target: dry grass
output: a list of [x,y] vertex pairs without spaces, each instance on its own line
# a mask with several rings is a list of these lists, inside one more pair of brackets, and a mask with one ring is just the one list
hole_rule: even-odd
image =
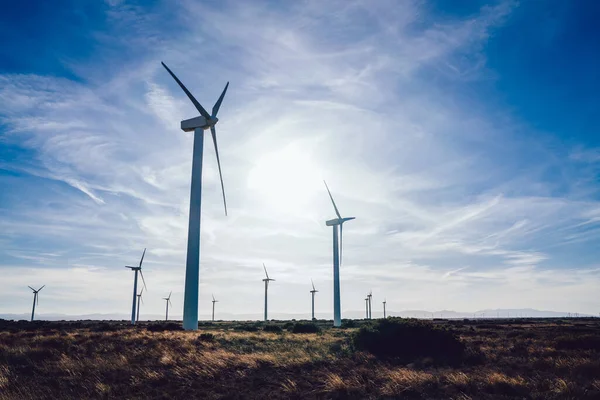
[[200,336],[200,332],[166,331],[125,326],[114,329],[92,324],[36,324],[0,323],[0,399],[167,398],[239,399],[254,398],[286,399],[291,398],[352,398],[361,399],[384,398],[482,399],[491,398],[570,399],[600,398],[600,354],[592,339],[600,335],[600,323],[593,320],[577,320],[559,324],[552,322],[487,324],[449,323],[473,354],[484,354],[455,367],[436,365],[426,358],[402,365],[392,360],[380,360],[369,354],[352,351],[348,339],[353,329],[336,330],[326,329],[320,334],[305,334],[232,331],[232,323],[203,327],[203,332],[212,334]]

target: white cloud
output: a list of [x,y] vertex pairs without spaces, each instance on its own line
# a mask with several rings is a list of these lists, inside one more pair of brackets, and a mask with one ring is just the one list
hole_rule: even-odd
[[[342,213],[358,219],[345,225],[342,308],[362,310],[362,296],[371,288],[393,308],[468,309],[492,307],[533,307],[595,311],[587,298],[598,281],[593,262],[579,260],[577,245],[597,238],[598,202],[582,195],[596,183],[564,181],[569,190],[557,196],[542,177],[546,165],[578,163],[578,157],[558,154],[519,138],[528,130],[508,114],[489,115],[441,88],[420,73],[424,71],[459,83],[488,75],[482,50],[491,31],[499,28],[514,6],[510,1],[484,10],[468,19],[431,20],[421,2],[314,2],[270,8],[253,3],[229,4],[226,10],[194,2],[180,2],[174,14],[185,29],[160,36],[152,22],[159,16],[114,2],[110,15],[122,42],[143,49],[138,59],[113,67],[114,55],[101,53],[90,65],[72,66],[85,83],[32,75],[0,75],[1,120],[8,128],[3,139],[35,150],[35,165],[0,165],[36,177],[11,183],[16,193],[30,193],[0,215],[0,251],[9,257],[0,266],[11,278],[2,282],[8,310],[16,313],[30,301],[24,288],[32,280],[48,284],[49,307],[65,312],[128,310],[131,274],[121,266],[134,261],[147,246],[148,308],[162,313],[161,297],[172,290],[181,297],[186,244],[192,136],[178,130],[179,120],[197,115],[195,110],[158,62],[164,60],[209,110],[228,79],[232,83],[219,114],[219,143],[230,217],[224,218],[212,142],[205,141],[202,231],[202,304],[209,307],[211,291],[219,296],[222,308],[232,312],[260,312],[263,260],[277,281],[270,289],[273,311],[307,311],[311,276],[320,290],[319,310],[331,311],[331,232],[323,222],[334,215],[321,179],[327,179]],[[8,294],[24,299],[7,303]],[[128,20],[132,29],[121,30]]]

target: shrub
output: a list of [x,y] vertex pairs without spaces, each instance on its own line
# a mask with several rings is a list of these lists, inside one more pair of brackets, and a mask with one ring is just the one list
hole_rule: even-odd
[[344,328],[353,328],[357,327],[357,325],[356,321],[349,319],[343,319],[342,322],[341,327]]
[[234,326],[234,330],[239,331],[252,332],[256,332],[260,329],[259,328],[257,325],[251,324],[242,324],[244,325],[239,325],[235,327]]
[[316,324],[312,323],[305,323],[297,322],[299,323],[295,323],[292,329],[293,334],[294,333],[317,333],[321,331],[321,329]]
[[294,323],[292,322],[287,322],[283,325],[283,329],[290,331],[293,329]]
[[556,350],[589,350],[600,351],[600,336],[592,335],[583,335],[579,336],[566,336],[557,338],[555,345]]
[[279,333],[283,331],[281,327],[276,325],[266,325],[263,327],[263,331],[268,332]]
[[405,361],[412,361],[419,358],[428,357],[436,361],[453,363],[462,359],[465,352],[465,345],[450,331],[436,327],[428,321],[406,320],[395,318],[375,321],[373,325],[361,327],[359,331],[354,334],[352,340],[355,349],[367,351],[381,358],[395,358]]
[[178,331],[183,330],[183,328],[179,323],[171,322],[168,322],[164,323],[160,323],[150,324],[146,326],[147,330],[152,332],[167,331]]
[[215,340],[215,336],[214,334],[205,332],[206,333],[202,333],[197,337],[198,341],[207,342],[212,342]]

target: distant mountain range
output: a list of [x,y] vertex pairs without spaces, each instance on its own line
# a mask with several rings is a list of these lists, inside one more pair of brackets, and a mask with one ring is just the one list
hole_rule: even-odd
[[[481,318],[544,318],[571,317],[594,317],[598,315],[550,311],[542,311],[529,308],[524,309],[488,309],[471,312],[460,312],[449,310],[433,311],[420,310],[388,311],[386,315],[407,318],[419,318],[423,319],[440,318],[448,319]],[[113,313],[97,314],[72,315],[62,314],[37,314],[35,319],[52,321],[65,320],[129,320],[131,315]],[[218,313],[217,319],[222,320],[254,321],[263,319],[263,313],[243,314]],[[298,319],[296,320],[310,319],[310,313],[280,313],[274,312],[269,315],[270,319],[285,320]],[[21,314],[0,314],[0,319],[11,320],[29,320],[31,313]],[[364,311],[348,311],[343,313],[342,317],[349,319],[362,319],[366,316]],[[145,321],[152,320],[163,320],[165,315],[155,314],[140,315],[140,319]],[[316,313],[316,319],[332,319],[332,313]],[[372,313],[372,318],[383,318],[383,312],[378,311]],[[171,320],[182,320],[182,315],[170,315]],[[199,319],[205,321],[210,320],[210,315],[199,315]]]

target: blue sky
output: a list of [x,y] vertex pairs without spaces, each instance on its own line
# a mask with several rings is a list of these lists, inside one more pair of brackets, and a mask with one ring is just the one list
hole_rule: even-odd
[[320,291],[316,307],[318,312],[332,312],[331,232],[323,223],[334,215],[321,179],[327,180],[342,213],[358,218],[346,225],[342,277],[342,310],[362,310],[364,295],[372,289],[377,303],[386,296],[389,309],[465,310],[526,307],[598,313],[600,198],[599,82],[600,56],[596,50],[600,37],[596,24],[600,10],[595,1],[567,2],[464,1],[455,2],[401,1],[268,2],[129,1],[60,1],[11,4],[0,17],[0,234],[0,313],[27,312],[32,297],[27,286],[48,285],[40,299],[40,313],[128,312],[132,277],[123,266],[135,262],[146,246],[147,312],[162,313],[162,298],[172,290],[176,316],[182,306],[192,137],[178,129],[179,121],[197,113],[160,64],[164,60],[208,109],[212,106],[227,80],[232,82],[220,112],[219,142],[230,216],[224,217],[213,148],[205,145],[201,259],[201,315],[210,313],[211,292],[221,299],[220,308],[231,313],[261,313],[263,261],[276,281],[269,287],[272,312],[309,312],[311,277]]

